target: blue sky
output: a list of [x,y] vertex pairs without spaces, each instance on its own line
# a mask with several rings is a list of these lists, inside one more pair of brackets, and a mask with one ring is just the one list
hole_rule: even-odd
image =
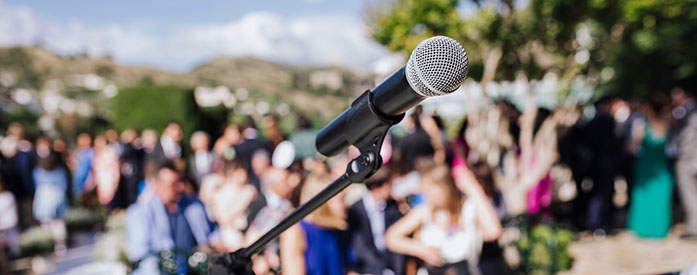
[[28,1],[13,0],[0,0],[0,47],[19,45],[30,45],[38,43],[60,54],[71,54],[86,52],[93,56],[109,54],[118,62],[127,64],[153,66],[178,71],[185,71],[219,56],[252,56],[285,63],[308,65],[340,65],[368,71],[383,59],[390,57],[390,53],[368,37],[361,16],[366,1],[297,0],[277,1],[194,1],[176,0],[136,1],[132,0],[110,1],[66,0],[57,1],[41,0]]

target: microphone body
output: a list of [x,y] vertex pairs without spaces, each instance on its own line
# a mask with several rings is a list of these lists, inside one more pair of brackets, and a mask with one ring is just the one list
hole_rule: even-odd
[[425,99],[414,91],[407,81],[404,66],[371,91],[367,91],[362,96],[355,100],[349,108],[326,126],[318,133],[316,140],[316,144],[318,151],[324,155],[329,156],[335,155],[344,150],[351,144],[355,144],[351,141],[357,142],[357,137],[361,137],[366,136],[369,132],[378,127],[381,121],[374,119],[375,115],[387,120],[397,122],[401,121],[402,117],[405,112]]
[[351,145],[357,146],[362,152],[364,148],[380,146],[386,132],[392,125],[402,120],[406,111],[421,102],[427,97],[448,94],[456,90],[462,83],[466,77],[468,70],[468,57],[463,47],[456,41],[451,38],[442,36],[436,36],[420,42],[413,51],[406,65],[392,75],[371,91],[366,91],[352,103],[350,107],[319,132],[316,139],[316,146],[319,152],[328,157],[339,153]]

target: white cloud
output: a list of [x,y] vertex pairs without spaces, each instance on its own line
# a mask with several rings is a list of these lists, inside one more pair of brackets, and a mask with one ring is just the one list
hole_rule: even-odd
[[162,31],[163,26],[152,26],[148,24],[114,24],[102,26],[90,26],[76,19],[59,20],[46,17],[28,8],[0,2],[0,46],[41,44],[52,50],[62,54],[72,54],[84,52],[94,56],[110,54],[119,62],[134,64],[149,65],[184,71],[218,56],[253,56],[270,60],[295,64],[328,65],[340,65],[369,70],[371,63],[388,54],[386,50],[368,37],[365,27],[358,16],[335,15],[309,16],[294,18],[285,18],[277,14],[266,12],[250,12],[240,18],[222,23],[208,23]]

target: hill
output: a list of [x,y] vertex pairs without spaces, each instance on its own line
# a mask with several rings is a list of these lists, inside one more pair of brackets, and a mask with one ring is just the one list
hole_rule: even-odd
[[61,56],[39,46],[25,47],[0,48],[0,83],[4,86],[24,88],[33,92],[45,89],[47,83],[61,83],[63,87],[71,85],[80,79],[90,76],[99,84],[108,83],[121,88],[145,83],[160,85],[175,85],[187,87],[223,85],[234,91],[240,88],[247,89],[249,96],[248,101],[264,100],[273,103],[283,102],[300,111],[308,113],[321,113],[327,115],[338,112],[347,105],[347,98],[358,95],[363,91],[371,87],[373,77],[367,74],[340,67],[307,67],[286,65],[248,57],[238,58],[221,57],[199,66],[188,72],[180,73],[155,68],[117,64],[109,57],[94,58],[86,55]]

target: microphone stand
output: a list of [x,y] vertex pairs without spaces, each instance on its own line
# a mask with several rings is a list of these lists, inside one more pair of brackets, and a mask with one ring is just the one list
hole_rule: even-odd
[[[390,117],[378,112],[372,101],[372,94],[369,89],[353,102],[351,106],[357,106],[365,110],[359,117],[363,125],[375,126],[363,132],[350,130],[345,133],[346,139],[360,150],[361,155],[351,161],[346,168],[346,172],[308,201],[296,209],[280,222],[248,247],[240,249],[234,252],[212,257],[210,265],[210,274],[220,274],[253,275],[251,257],[259,252],[265,246],[286,230],[353,183],[362,183],[375,173],[382,165],[380,150],[390,127],[403,119],[404,114],[394,117]],[[361,134],[353,134],[357,132]]]

